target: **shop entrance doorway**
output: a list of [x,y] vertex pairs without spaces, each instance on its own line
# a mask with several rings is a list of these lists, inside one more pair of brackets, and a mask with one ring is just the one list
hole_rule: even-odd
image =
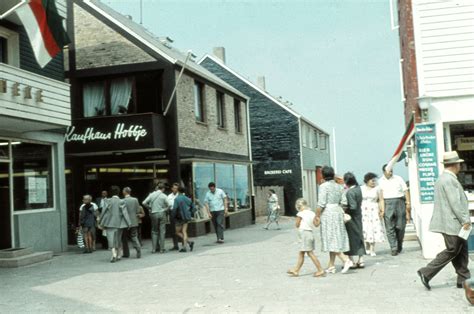
[[12,241],[11,236],[11,215],[10,188],[11,190],[10,181],[10,176],[9,172],[10,164],[9,162],[2,162],[0,159],[0,249],[4,249],[11,248]]

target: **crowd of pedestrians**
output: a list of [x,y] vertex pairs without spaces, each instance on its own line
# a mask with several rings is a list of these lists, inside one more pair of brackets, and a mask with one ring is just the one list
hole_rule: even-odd
[[[367,173],[364,177],[364,183],[361,187],[353,173],[348,172],[344,175],[342,184],[336,180],[334,169],[330,167],[324,167],[322,171],[323,181],[319,189],[318,205],[315,211],[308,207],[307,201],[303,199],[298,199],[295,206],[298,211],[296,221],[300,245],[298,261],[295,268],[288,270],[288,275],[297,276],[306,255],[310,257],[318,271],[313,275],[318,277],[337,273],[336,258],[342,262],[341,273],[347,273],[350,269],[365,268],[364,255],[376,256],[375,244],[382,242],[387,238],[391,248],[391,255],[396,256],[403,251],[403,242],[406,224],[410,217],[410,201],[408,187],[401,177],[395,175],[385,165],[382,169],[384,173],[377,186],[377,175],[373,173]],[[322,251],[329,253],[329,262],[323,273],[319,260],[314,253],[315,246],[314,229],[320,227]],[[271,199],[270,195],[269,200],[269,213],[268,222],[271,223]]]
[[[122,258],[130,257],[129,243],[130,241],[136,252],[136,258],[141,258],[142,254],[141,227],[143,220],[146,215],[145,210],[148,211],[151,222],[151,238],[152,242],[151,253],[164,253],[166,250],[165,246],[166,226],[170,225],[173,242],[173,249],[183,253],[194,250],[194,242],[188,237],[188,224],[195,218],[197,210],[193,202],[186,194],[185,188],[175,182],[171,187],[171,193],[165,194],[166,187],[165,183],[158,183],[155,188],[141,204],[137,199],[131,195],[132,191],[130,187],[126,187],[121,190],[118,186],[111,186],[109,191],[102,191],[101,195],[94,204],[90,195],[84,195],[82,204],[79,209],[79,220],[78,233],[84,238],[84,253],[92,253],[95,249],[95,242],[98,237],[106,239],[106,245],[111,252],[110,262],[114,263]],[[228,199],[224,191],[216,187],[216,183],[210,182],[208,186],[209,190],[206,194],[204,201],[204,205],[216,231],[217,243],[224,244],[225,217],[228,213]]]

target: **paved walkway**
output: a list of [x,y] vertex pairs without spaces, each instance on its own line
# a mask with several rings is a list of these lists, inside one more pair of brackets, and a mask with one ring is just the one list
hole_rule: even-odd
[[[340,273],[323,278],[314,278],[310,275],[314,270],[308,260],[299,278],[290,278],[284,272],[296,262],[296,238],[292,220],[288,219],[283,223],[283,230],[264,231],[261,224],[226,232],[226,245],[213,244],[215,238],[211,235],[198,238],[195,252],[186,254],[174,252],[157,255],[149,253],[150,244],[146,243],[142,259],[131,258],[114,264],[108,262],[109,255],[108,251],[99,251],[92,254],[81,254],[77,251],[55,256],[53,260],[42,264],[18,269],[0,269],[0,313],[29,312],[202,312],[296,313],[300,312],[343,313],[453,313],[474,312],[464,299],[463,291],[455,287],[456,278],[452,267],[448,266],[432,281],[433,291],[426,291],[417,278],[416,269],[426,263],[416,242],[408,242],[404,253],[397,257],[391,257],[385,244],[380,246],[377,257],[366,259],[366,269],[354,271],[345,275]],[[327,264],[327,255],[319,253],[322,263]]]

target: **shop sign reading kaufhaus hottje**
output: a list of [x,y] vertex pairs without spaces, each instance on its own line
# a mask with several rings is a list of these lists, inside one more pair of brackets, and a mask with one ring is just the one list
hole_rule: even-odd
[[415,135],[417,151],[418,170],[420,194],[420,203],[430,203],[434,201],[434,186],[437,179],[439,171],[438,166],[436,129],[435,124],[420,124],[416,126],[416,131]]
[[65,136],[65,142],[69,152],[77,153],[115,151],[152,149],[154,148],[165,149],[163,129],[163,125],[158,116],[147,114],[139,115],[119,117],[100,117],[89,119],[83,119],[75,121],[67,130]]

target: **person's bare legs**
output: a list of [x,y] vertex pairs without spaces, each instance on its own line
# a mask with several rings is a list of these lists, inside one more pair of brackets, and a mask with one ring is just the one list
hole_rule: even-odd
[[309,251],[311,252],[307,252],[307,254],[311,259],[315,265],[318,271],[315,274],[315,276],[321,276],[325,273],[324,270],[321,265],[319,260],[316,255],[315,255],[313,251]]
[[182,231],[182,226],[176,226],[175,228],[175,232],[178,237],[182,239],[182,242],[184,246],[184,235]]
[[188,224],[186,223],[184,224],[183,224],[181,229],[181,233],[183,236],[183,246],[186,246],[188,243],[188,237],[187,230]]
[[335,261],[336,253],[334,252],[330,252],[330,257],[328,265],[328,269],[335,267]]
[[344,263],[348,261],[349,259],[349,257],[343,253],[341,252],[335,252],[334,254]]
[[288,271],[288,273],[294,276],[298,276],[300,270],[304,262],[304,258],[305,252],[300,251],[298,255],[298,260],[295,268]]

